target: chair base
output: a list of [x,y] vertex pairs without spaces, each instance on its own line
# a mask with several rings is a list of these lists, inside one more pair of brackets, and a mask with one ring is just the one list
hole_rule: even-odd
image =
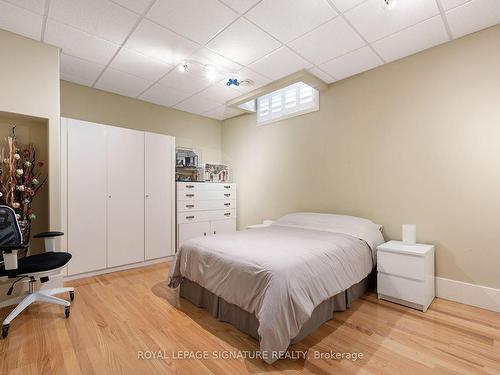
[[[11,313],[7,316],[3,322],[2,335],[4,338],[8,335],[9,323],[34,302],[45,302],[65,306],[65,315],[67,319],[69,316],[70,307],[71,303],[69,301],[53,296],[62,293],[69,293],[72,301],[74,298],[74,287],[64,287],[62,288],[46,289],[31,293],[28,292]],[[17,297],[12,299],[13,301],[20,299]]]

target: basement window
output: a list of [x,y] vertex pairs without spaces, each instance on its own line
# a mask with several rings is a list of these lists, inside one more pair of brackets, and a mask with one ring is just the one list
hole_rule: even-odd
[[302,82],[298,82],[291,85],[257,98],[257,125],[263,125],[319,110],[319,92],[312,87]]

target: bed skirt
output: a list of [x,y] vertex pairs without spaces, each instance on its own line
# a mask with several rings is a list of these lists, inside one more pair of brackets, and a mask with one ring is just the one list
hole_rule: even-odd
[[[180,286],[180,296],[188,300],[196,306],[207,309],[214,317],[221,321],[229,323],[237,328],[241,331],[259,340],[258,331],[259,323],[255,315],[246,311],[235,305],[227,302],[191,280],[184,278]],[[371,290],[375,287],[376,279],[376,272],[373,272],[360,282],[324,301],[313,310],[311,317],[303,326],[295,338],[293,338],[291,343],[297,343],[320,327],[324,323],[332,318],[333,312],[338,311],[344,311],[351,306],[352,302]]]

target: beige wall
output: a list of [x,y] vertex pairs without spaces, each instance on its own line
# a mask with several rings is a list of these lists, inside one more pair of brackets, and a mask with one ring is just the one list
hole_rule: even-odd
[[254,115],[246,115],[222,122],[223,159],[232,163],[238,188],[239,228],[294,211],[333,212],[363,216],[384,225],[386,239],[400,239],[402,223],[417,223],[418,241],[437,244],[437,276],[493,287],[500,288],[500,121],[500,25],[334,84],[321,95],[321,111],[257,128]]
[[[59,166],[60,154],[59,125],[60,112],[59,101],[59,49],[15,34],[0,30],[0,50],[2,54],[0,60],[0,111],[42,118],[48,120],[48,135],[49,151],[48,155],[50,222],[45,225],[54,229],[60,228],[60,170]],[[44,126],[47,121],[41,121],[39,126]]]
[[219,121],[177,110],[103,91],[79,85],[65,81],[61,81],[61,116],[105,124],[172,135],[176,137],[176,146],[189,147],[201,151],[204,162],[220,162],[221,138],[221,125]]

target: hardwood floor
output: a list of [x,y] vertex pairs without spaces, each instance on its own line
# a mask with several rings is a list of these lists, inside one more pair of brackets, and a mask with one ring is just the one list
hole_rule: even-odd
[[[76,288],[76,298],[72,306],[70,319],[65,320],[62,307],[43,304],[34,305],[13,321],[8,338],[0,341],[0,374],[163,374],[167,373],[200,374],[288,373],[327,374],[500,374],[500,314],[444,300],[436,299],[426,313],[378,300],[374,293],[356,301],[348,311],[333,314],[333,318],[312,335],[289,349],[293,352],[308,351],[308,359],[286,359],[269,366],[259,359],[216,359],[214,355],[233,355],[239,351],[257,351],[259,346],[256,341],[227,324],[216,321],[208,312],[178,298],[178,292],[166,287],[168,264],[159,264],[154,266],[89,278],[68,283]],[[363,357],[355,361],[346,359],[314,359],[321,353],[326,356],[329,352],[363,353]],[[172,353],[177,354],[183,351],[208,351],[210,359],[172,359]],[[4,318],[12,308],[0,309],[0,320]],[[145,356],[155,354],[158,359],[141,359],[139,351]]]

